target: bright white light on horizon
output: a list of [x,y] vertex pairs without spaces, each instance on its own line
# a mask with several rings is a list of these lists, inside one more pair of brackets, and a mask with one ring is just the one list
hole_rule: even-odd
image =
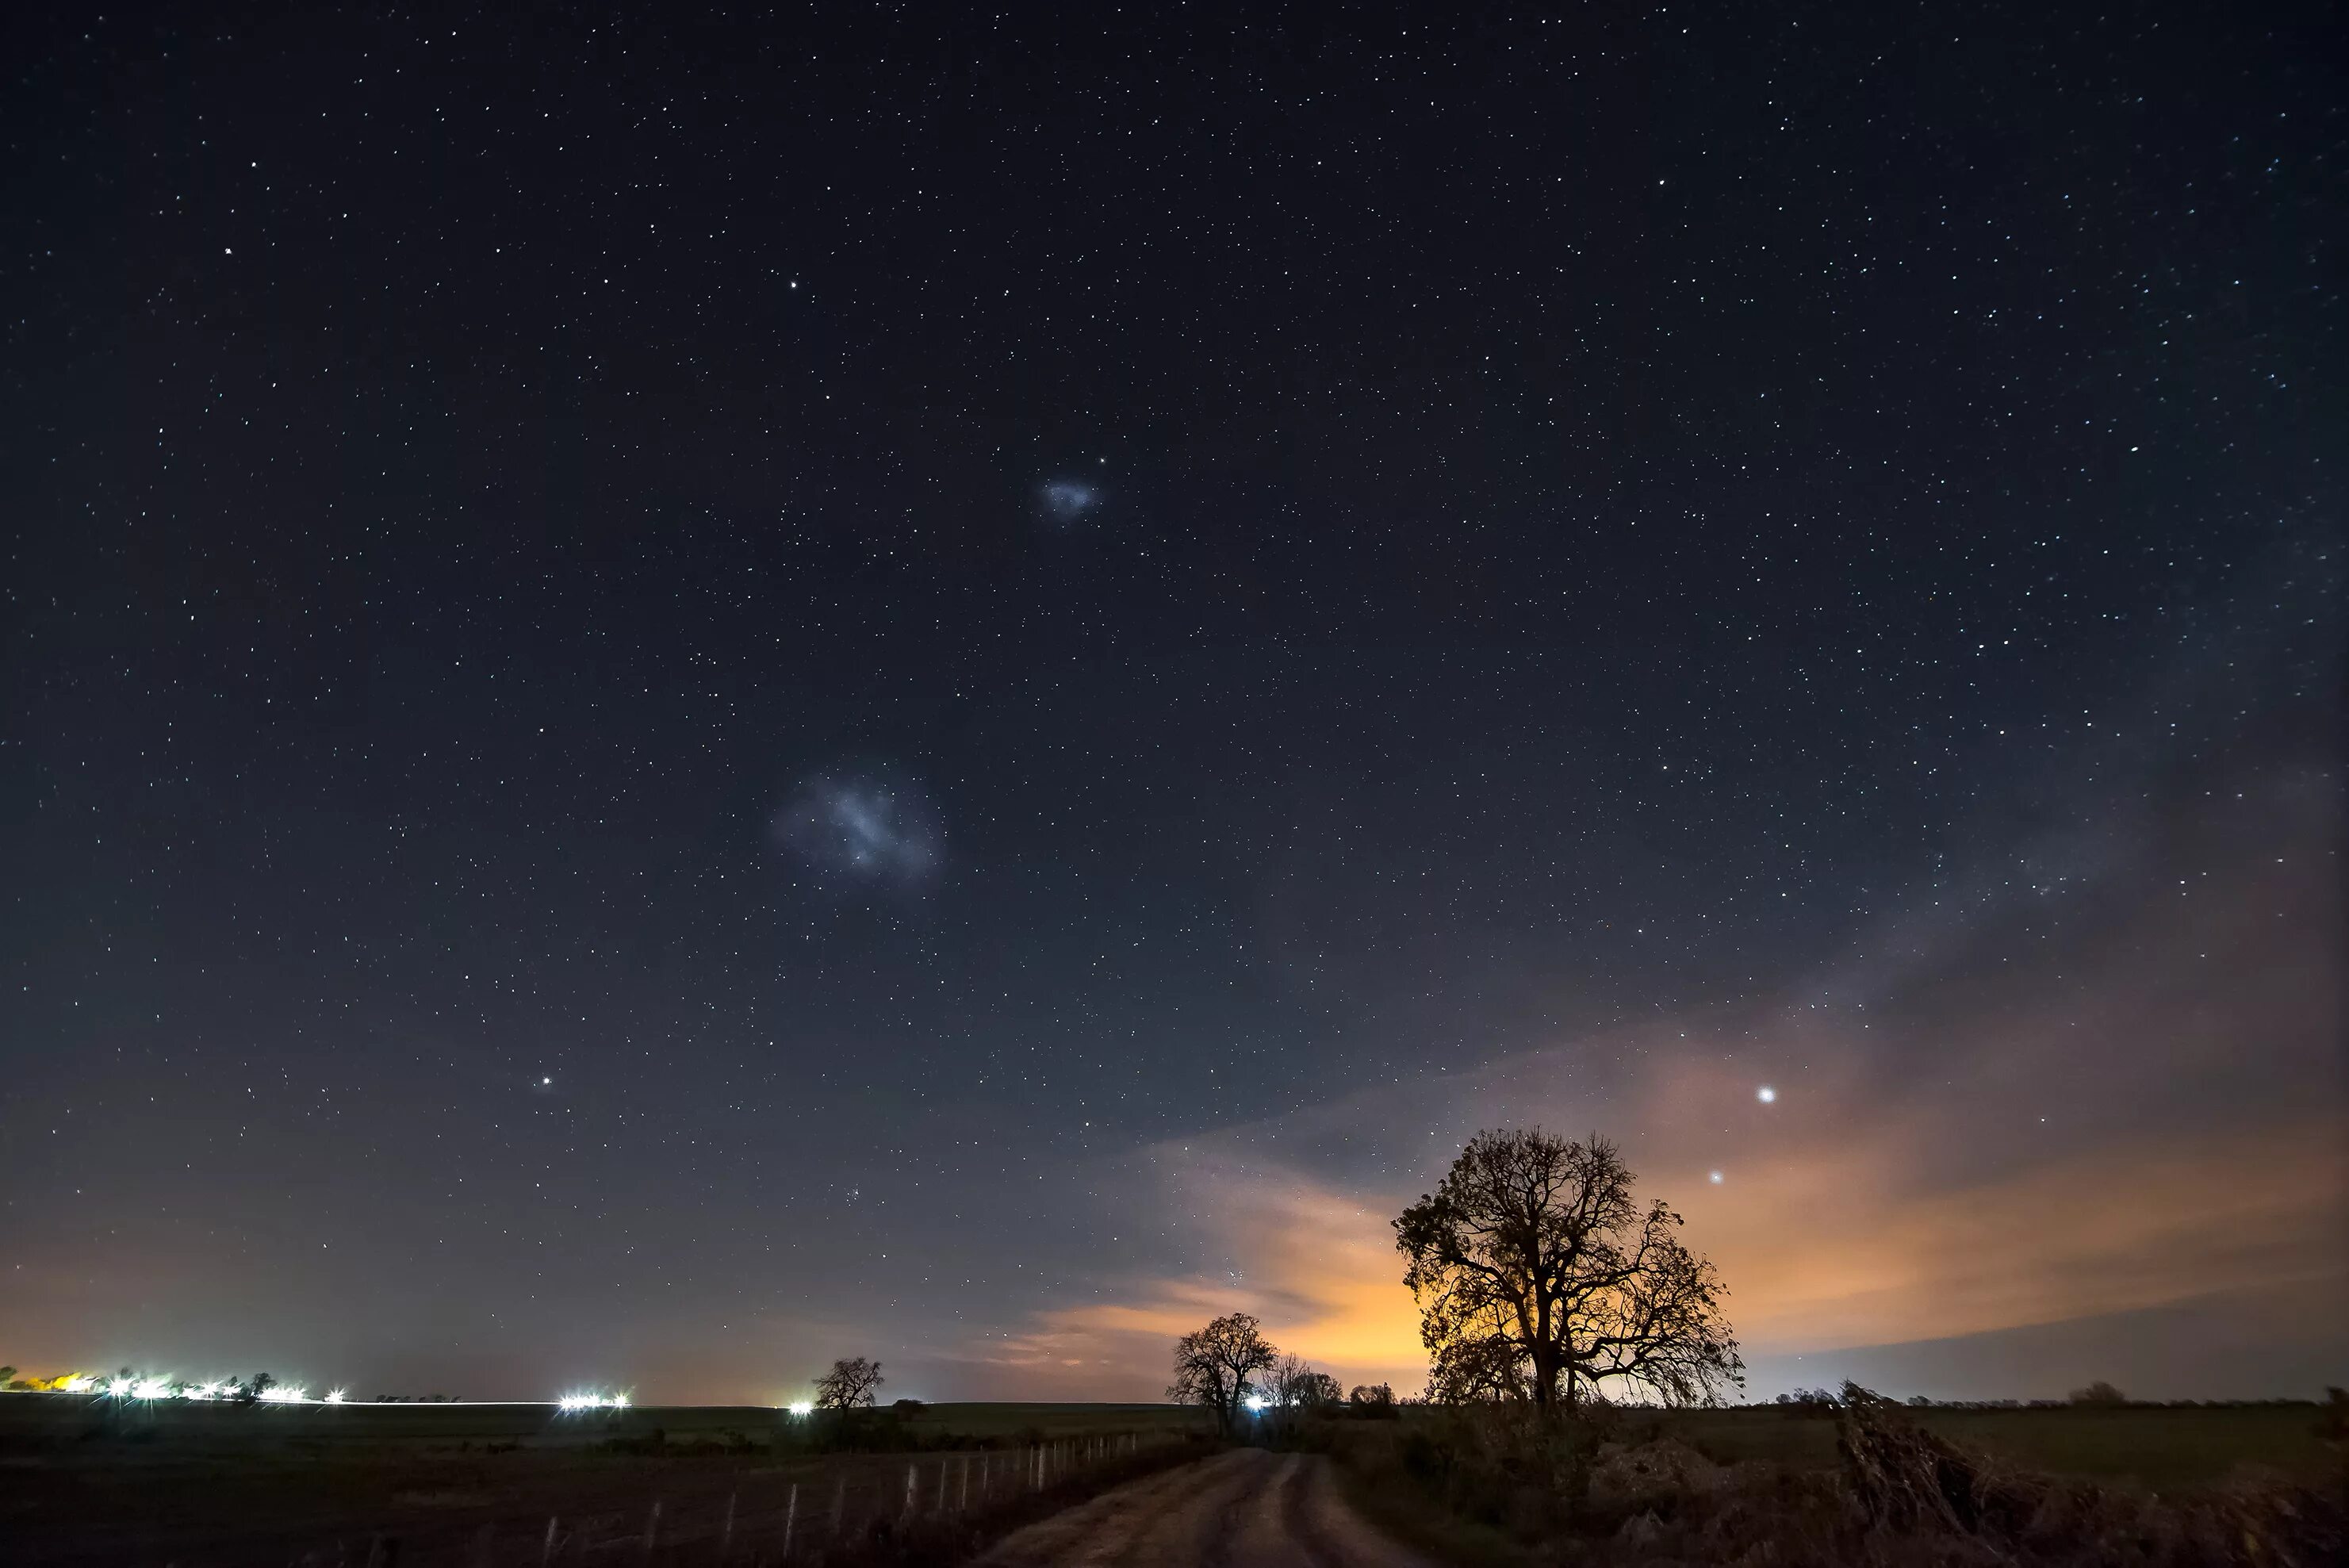
[[332,1405],[339,1405],[346,1402],[346,1389],[336,1388],[327,1393],[325,1397],[324,1402]]
[[265,1389],[258,1396],[262,1402],[286,1404],[306,1403],[305,1388],[300,1386],[273,1386]]
[[70,1393],[78,1393],[91,1391],[95,1386],[95,1380],[88,1375],[75,1375],[68,1377],[59,1386],[63,1391]]
[[1764,1084],[1757,1089],[1756,1097],[1761,1103],[1767,1104],[1774,1103],[1776,1097],[1776,1092],[1773,1086]]
[[132,1379],[126,1377],[119,1377],[109,1380],[104,1390],[109,1396],[117,1397],[128,1397],[132,1396],[137,1386]]
[[150,1377],[137,1382],[131,1390],[131,1397],[141,1399],[155,1399],[168,1397],[171,1389],[168,1379]]
[[804,1417],[812,1414],[814,1407],[812,1401],[798,1401],[788,1404],[785,1410],[793,1417]]
[[1262,1396],[1251,1395],[1243,1402],[1251,1413],[1259,1414],[1268,1407],[1269,1401]]
[[623,1393],[608,1396],[592,1393],[574,1393],[562,1396],[557,1402],[560,1409],[565,1412],[596,1409],[626,1409],[630,1407],[630,1397]]

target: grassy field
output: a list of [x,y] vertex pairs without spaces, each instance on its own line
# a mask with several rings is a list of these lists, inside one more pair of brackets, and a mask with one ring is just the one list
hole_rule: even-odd
[[1050,1438],[1062,1438],[1110,1431],[1171,1431],[1208,1435],[1213,1429],[1208,1413],[1200,1407],[1158,1404],[1012,1404],[948,1403],[929,1405],[905,1424],[925,1436],[950,1435],[988,1439],[1038,1434]]
[[[1923,1408],[1913,1413],[1922,1427],[1946,1438],[2016,1464],[2055,1474],[2166,1491],[2218,1482],[2246,1468],[2304,1479],[2321,1478],[2341,1461],[2320,1436],[2321,1412],[2312,1406],[2257,1406],[2235,1407],[2085,1407],[1978,1410]],[[1832,1417],[1757,1408],[1670,1412],[1634,1419],[1634,1426],[1678,1438],[1720,1464],[1756,1459],[1821,1470],[1836,1465],[1836,1426]]]
[[534,1405],[144,1406],[88,1397],[23,1396],[0,1399],[0,1560],[57,1565],[176,1561],[185,1568],[258,1562],[366,1562],[378,1536],[398,1540],[403,1564],[539,1561],[547,1532],[565,1542],[566,1561],[639,1561],[636,1542],[657,1534],[666,1561],[700,1562],[727,1531],[746,1548],[772,1552],[795,1530],[799,1549],[859,1540],[875,1524],[947,1529],[1030,1506],[1184,1452],[1205,1428],[1201,1413],[1165,1406],[970,1405],[931,1407],[903,1422],[880,1412],[863,1439],[877,1451],[828,1451],[811,1425],[768,1407],[656,1407],[568,1414]]
[[[632,1542],[655,1531],[687,1561],[725,1531],[772,1549],[790,1528],[846,1542],[873,1523],[926,1519],[950,1529],[964,1511],[1042,1504],[1054,1491],[1189,1449],[1206,1437],[1204,1412],[1163,1405],[948,1404],[876,1422],[868,1452],[823,1451],[806,1424],[763,1407],[656,1407],[570,1414],[534,1405],[287,1407],[129,1406],[98,1398],[0,1397],[0,1554],[14,1565],[157,1562],[160,1547],[186,1568],[257,1561],[364,1561],[378,1535],[397,1536],[408,1564],[535,1560],[545,1531],[582,1545],[576,1561],[635,1561]],[[2304,1407],[1916,1411],[1925,1429],[2014,1465],[2131,1491],[2181,1495],[2262,1473],[2315,1480],[2339,1472],[2343,1456],[2319,1435],[2323,1412]],[[1413,1408],[1397,1421],[1306,1421],[1280,1438],[1346,1456],[1364,1511],[1425,1545],[1468,1561],[1518,1562],[1521,1524],[1451,1513],[1414,1449],[1444,1432],[1443,1417]],[[1637,1446],[1662,1438],[1764,1479],[1737,1483],[1781,1498],[1769,1475],[1802,1478],[1793,1494],[1826,1495],[1840,1485],[1832,1417],[1762,1408],[1622,1414],[1615,1438]]]
[[1854,1455],[1841,1457],[1836,1417],[1776,1408],[1619,1413],[1595,1427],[1545,1427],[1509,1411],[1407,1411],[1395,1422],[1338,1422],[1326,1438],[1356,1507],[1436,1560],[1515,1568],[1571,1561],[1594,1568],[1646,1563],[1764,1561],[1808,1566],[1852,1562],[2001,1563],[2078,1568],[2121,1560],[2150,1568],[2349,1561],[2349,1444],[2326,1435],[2327,1411],[2304,1406],[2057,1407],[1986,1410],[1859,1407],[1846,1418]]
[[[0,1445],[81,1440],[133,1445],[322,1449],[338,1446],[516,1444],[535,1449],[600,1445],[615,1438],[643,1438],[658,1430],[675,1442],[739,1434],[761,1442],[805,1430],[798,1419],[770,1407],[636,1407],[625,1411],[564,1412],[546,1404],[375,1404],[280,1406],[113,1401],[98,1396],[0,1395]],[[1205,1432],[1210,1428],[1203,1410],[1169,1405],[974,1404],[928,1405],[901,1426],[926,1446],[962,1437],[987,1442],[1062,1438],[1112,1431]]]

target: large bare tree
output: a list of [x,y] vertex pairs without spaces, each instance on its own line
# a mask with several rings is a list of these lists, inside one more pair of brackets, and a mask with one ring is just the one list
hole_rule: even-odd
[[881,1364],[863,1356],[836,1360],[828,1373],[815,1382],[815,1404],[820,1409],[845,1411],[875,1405],[877,1392],[884,1383]]
[[1213,1411],[1219,1433],[1229,1435],[1237,1411],[1254,1389],[1253,1376],[1272,1367],[1278,1353],[1262,1336],[1257,1319],[1244,1313],[1217,1317],[1202,1329],[1179,1339],[1174,1355],[1174,1380],[1166,1392],[1172,1401],[1203,1405]]
[[1660,1199],[1642,1210],[1633,1197],[1633,1178],[1614,1145],[1600,1137],[1572,1142],[1535,1130],[1483,1132],[1469,1142],[1438,1187],[1395,1220],[1398,1248],[1408,1262],[1405,1279],[1422,1305],[1423,1342],[1432,1355],[1430,1395],[1445,1399],[1519,1398],[1547,1409],[1617,1382],[1675,1405],[1702,1402],[1743,1380],[1743,1365],[1721,1307],[1724,1290],[1711,1264],[1687,1250],[1677,1235],[1683,1220]]

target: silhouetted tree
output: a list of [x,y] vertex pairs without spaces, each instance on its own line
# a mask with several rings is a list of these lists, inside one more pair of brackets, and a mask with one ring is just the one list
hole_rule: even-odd
[[1377,1417],[1392,1417],[1395,1413],[1395,1399],[1391,1385],[1383,1383],[1374,1386],[1356,1386],[1350,1392],[1348,1402],[1356,1414]]
[[815,1404],[819,1409],[843,1411],[874,1406],[884,1380],[881,1365],[864,1356],[836,1360],[828,1373],[815,1382]]
[[1267,1375],[1264,1386],[1268,1397],[1282,1407],[1308,1409],[1342,1403],[1342,1391],[1335,1379],[1292,1354],[1279,1356]]
[[1613,1144],[1599,1137],[1570,1142],[1535,1130],[1483,1132],[1468,1143],[1437,1188],[1395,1220],[1398,1249],[1408,1261],[1405,1281],[1422,1303],[1423,1342],[1432,1355],[1430,1396],[1440,1399],[1520,1397],[1546,1409],[1618,1380],[1674,1405],[1706,1401],[1743,1379],[1743,1366],[1719,1303],[1725,1293],[1711,1265],[1687,1250],[1676,1234],[1683,1221],[1660,1199],[1642,1210],[1632,1196],[1633,1178]]
[[2083,1387],[2073,1390],[2068,1396],[2069,1402],[2075,1405],[2116,1406],[2127,1404],[2127,1397],[2121,1390],[2108,1381],[2097,1380]]
[[1278,1353],[1262,1336],[1257,1319],[1243,1313],[1216,1318],[1201,1330],[1180,1338],[1174,1355],[1174,1378],[1166,1394],[1172,1401],[1202,1405],[1213,1412],[1219,1432],[1228,1436],[1239,1408],[1254,1390],[1253,1376],[1272,1367]]

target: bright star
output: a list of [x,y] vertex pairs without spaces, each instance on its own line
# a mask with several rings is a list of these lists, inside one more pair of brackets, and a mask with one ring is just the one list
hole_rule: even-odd
[[1756,1097],[1761,1103],[1767,1104],[1774,1103],[1776,1097],[1776,1092],[1773,1086],[1765,1085],[1759,1087],[1756,1093]]

